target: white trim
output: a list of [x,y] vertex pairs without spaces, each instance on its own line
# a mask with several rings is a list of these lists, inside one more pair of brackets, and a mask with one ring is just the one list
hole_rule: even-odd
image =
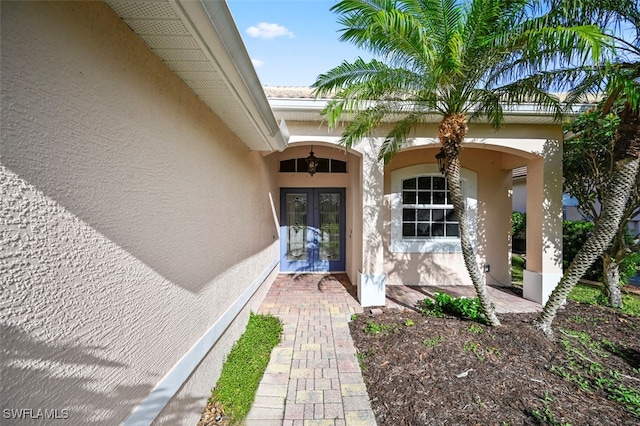
[[[402,179],[428,174],[440,174],[437,164],[420,164],[391,171],[391,192],[390,196],[391,218],[391,252],[398,253],[461,253],[461,244],[459,238],[422,238],[408,239],[402,237]],[[465,204],[471,227],[471,238],[473,246],[477,246],[477,173],[467,169],[461,168],[461,175],[466,199]]]
[[225,331],[231,324],[271,273],[275,270],[279,263],[279,258],[270,263],[243,293],[203,335],[160,381],[156,385],[145,399],[139,405],[134,408],[129,416],[121,425],[127,426],[150,425],[188,379]]
[[[147,2],[144,8],[135,7],[135,1],[127,0],[104,0],[142,40],[146,42],[152,51],[166,63],[168,68],[190,88],[239,138],[249,149],[267,152],[286,150],[289,133],[284,119],[276,119],[226,2],[219,0],[137,0]],[[175,37],[185,38],[197,46],[176,47],[157,40],[159,34],[161,39]],[[200,66],[201,58],[181,60],[174,58],[176,49],[188,53],[188,57],[203,56],[211,66],[211,70],[202,70]],[[160,25],[137,25],[142,22]],[[156,8],[162,8],[157,15],[153,13]],[[165,9],[168,4],[171,8],[172,14]],[[156,41],[150,42],[150,35]],[[179,61],[180,70],[176,70]]]
[[547,300],[554,289],[560,281],[562,277],[562,273],[543,273],[524,269],[523,278],[523,298],[529,300],[536,302],[542,305],[546,304]]
[[357,275],[357,295],[359,303],[362,307],[381,306],[385,306],[386,302],[386,280],[387,278],[385,274],[364,274],[359,271]]

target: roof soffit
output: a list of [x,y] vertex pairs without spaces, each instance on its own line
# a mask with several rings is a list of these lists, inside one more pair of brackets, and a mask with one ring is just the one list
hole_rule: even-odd
[[191,1],[173,0],[104,0],[110,7],[191,90],[252,150],[265,151],[282,150],[286,148],[288,136],[283,121],[278,126],[225,1],[214,0]]

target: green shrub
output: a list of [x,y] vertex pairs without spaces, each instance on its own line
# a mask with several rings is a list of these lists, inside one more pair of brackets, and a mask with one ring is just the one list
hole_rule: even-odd
[[[629,278],[633,277],[640,272],[640,252],[636,249],[627,255],[621,263],[620,266],[620,279],[623,284],[629,284]],[[625,236],[624,236],[627,246],[633,246],[635,237],[632,231],[628,227],[625,230]]]
[[[566,270],[594,228],[594,223],[586,221],[563,221],[563,269]],[[638,270],[640,263],[640,253],[636,252],[632,252],[622,261],[619,268],[620,276],[620,281],[624,284],[628,284],[629,278],[635,276]],[[598,257],[596,261],[585,274],[584,278],[595,281],[601,281],[603,274],[603,263],[602,258]],[[626,230],[625,239],[629,245],[634,238],[630,230]]]
[[479,300],[477,297],[473,298],[459,297],[455,298],[445,293],[434,292],[434,300],[427,298],[418,303],[418,307],[423,315],[437,316],[441,317],[445,314],[451,315],[471,320],[482,323],[486,323],[486,318]]
[[518,237],[526,231],[526,213],[523,213],[514,211],[512,212],[511,229],[511,235],[514,237]]

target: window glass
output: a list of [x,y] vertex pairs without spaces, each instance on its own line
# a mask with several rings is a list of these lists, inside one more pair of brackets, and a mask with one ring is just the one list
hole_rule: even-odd
[[337,160],[331,159],[331,172],[334,173],[346,173],[347,171],[347,163],[344,161]]
[[284,160],[280,162],[280,172],[296,172],[296,159],[292,159],[288,160]]
[[[316,173],[347,173],[347,164],[345,161],[335,160],[327,158],[318,158],[318,164],[316,168]],[[289,173],[293,172],[302,173],[308,173],[308,167],[306,158],[297,158],[295,159],[284,160],[280,161],[280,166],[279,171]]]
[[303,173],[308,173],[308,165],[306,159],[302,158],[298,158],[297,160],[296,158],[297,166],[297,171]]
[[330,162],[328,158],[319,158],[318,160],[318,164],[316,170],[316,172],[321,173],[328,173],[330,170],[329,164]]
[[293,193],[286,194],[286,200],[287,230],[287,260],[306,260],[307,254],[307,194],[303,193],[297,194]]
[[402,180],[402,238],[459,238],[459,230],[458,221],[450,201],[448,186],[445,178],[440,176],[419,176]]
[[418,188],[423,189],[431,189],[431,177],[428,176],[418,177]]
[[320,260],[340,260],[341,249],[340,242],[340,193],[319,192],[319,231],[318,240],[319,256]]
[[403,189],[415,189],[417,188],[416,184],[417,182],[415,178],[411,179],[407,179],[403,181]]

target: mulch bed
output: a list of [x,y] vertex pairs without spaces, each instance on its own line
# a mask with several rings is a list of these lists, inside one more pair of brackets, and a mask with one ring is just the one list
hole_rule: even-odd
[[554,323],[555,341],[547,340],[533,325],[536,314],[499,314],[502,326],[494,328],[451,317],[441,318],[424,316],[414,311],[383,310],[380,315],[362,314],[349,325],[358,353],[373,410],[380,425],[640,425],[640,318],[628,316],[607,308],[569,302],[559,313]]

